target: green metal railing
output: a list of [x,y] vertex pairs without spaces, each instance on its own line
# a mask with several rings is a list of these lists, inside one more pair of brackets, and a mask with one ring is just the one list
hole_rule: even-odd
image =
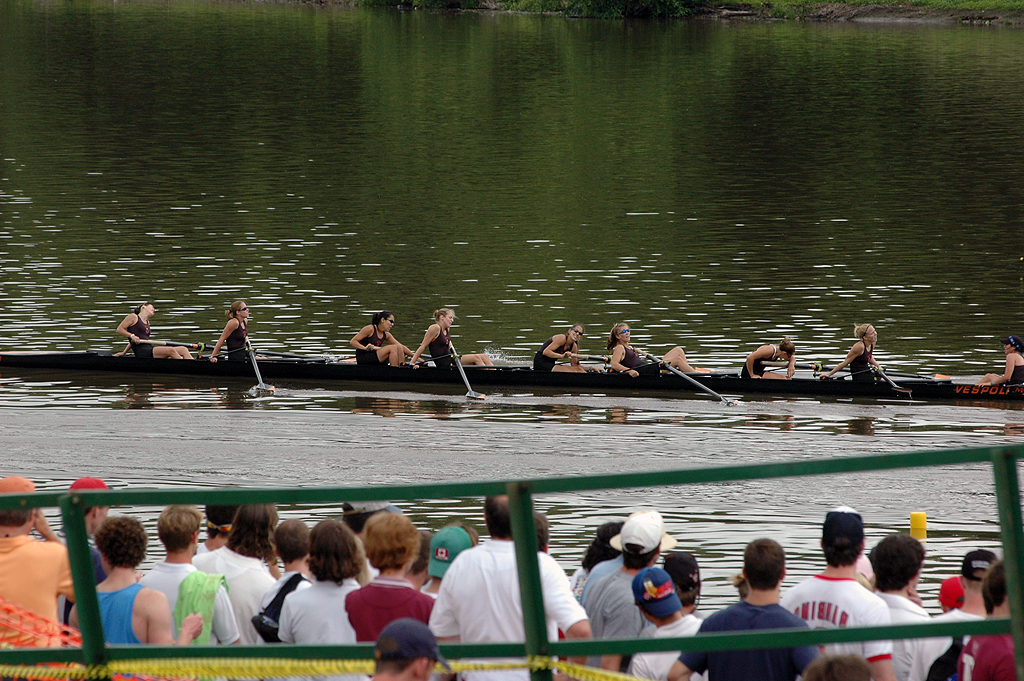
[[[479,657],[576,656],[671,650],[704,651],[781,647],[910,637],[1012,633],[1018,678],[1024,679],[1024,589],[1022,583],[1024,529],[1016,462],[1024,456],[1024,445],[1009,447],[979,448],[792,462],[547,479],[367,487],[212,489],[139,489],[0,495],[0,508],[60,507],[66,532],[83,641],[82,648],[0,649],[0,664],[33,664],[41,662],[75,662],[93,666],[117,660],[196,658],[202,656],[222,658],[371,659],[373,647],[368,644],[350,645],[196,646],[106,646],[103,637],[84,520],[84,508],[105,505],[137,506],[274,503],[313,505],[386,499],[395,501],[508,494],[522,599],[525,633],[524,643],[444,644],[441,650],[452,659]],[[935,623],[823,630],[796,629],[701,635],[683,638],[575,641],[549,641],[547,637],[533,521],[533,496],[540,494],[849,473],[962,464],[985,463],[992,465],[1011,611],[1011,618],[969,622]],[[550,681],[551,673],[547,670],[533,671],[534,681]]]

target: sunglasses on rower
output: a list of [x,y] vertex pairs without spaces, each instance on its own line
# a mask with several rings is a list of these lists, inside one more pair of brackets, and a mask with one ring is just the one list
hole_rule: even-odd
[[631,330],[629,329],[623,329],[619,331],[619,334],[623,335],[631,333]]

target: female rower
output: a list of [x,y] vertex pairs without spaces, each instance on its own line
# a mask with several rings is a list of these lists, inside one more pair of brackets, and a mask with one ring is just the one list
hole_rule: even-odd
[[822,378],[829,378],[839,371],[848,366],[852,379],[859,381],[871,381],[875,379],[871,369],[873,367],[881,372],[882,368],[872,356],[877,342],[877,332],[871,324],[859,324],[854,327],[854,334],[859,340],[854,343],[845,359],[838,365],[822,376]]
[[[585,368],[579,364],[578,355],[578,343],[584,334],[584,328],[582,324],[576,323],[571,326],[566,333],[554,335],[548,339],[535,354],[533,365],[534,370],[548,372],[586,372]],[[557,359],[570,358],[570,365],[556,364]]]
[[[787,380],[793,377],[795,370],[795,345],[787,335],[777,346],[770,344],[763,345],[747,355],[741,374],[741,378],[755,378],[778,379]],[[786,376],[771,372],[766,372],[765,362],[774,361],[780,359],[788,362]]]
[[356,360],[358,364],[374,365],[379,364],[388,364],[392,366],[400,366],[405,357],[413,354],[411,350],[399,342],[390,332],[395,324],[395,317],[390,311],[384,310],[374,314],[370,325],[365,326],[350,340],[350,344],[356,349]]
[[[612,327],[606,348],[611,352],[610,366],[614,371],[623,372],[634,378],[640,375],[636,368],[644,365],[645,361],[636,350],[630,346],[630,338],[631,330],[626,323],[617,323]],[[673,348],[663,356],[662,361],[684,372],[693,372],[694,370],[689,364],[682,348],[677,346]],[[644,366],[644,373],[657,373],[660,369],[654,365]]]
[[[435,323],[429,326],[419,347],[413,355],[410,361],[414,368],[418,368],[417,362],[424,351],[429,349],[429,356],[433,358],[434,365],[439,368],[454,369],[454,363],[451,354],[449,330],[454,322],[456,316],[450,308],[441,308],[433,312]],[[486,353],[462,354],[460,360],[462,365],[485,365],[490,366],[494,363]]]
[[156,311],[155,306],[149,301],[135,307],[121,322],[116,329],[117,333],[129,339],[130,348],[137,358],[156,358],[193,359],[188,349],[181,346],[154,346],[150,344],[139,342],[150,339],[150,319]]
[[977,385],[999,385],[1005,383],[1017,384],[1024,383],[1024,343],[1019,336],[1012,335],[1001,339],[1006,357],[1006,364],[1003,374],[986,374]]
[[226,345],[227,350],[225,354],[228,360],[243,361],[247,359],[245,351],[247,340],[247,326],[250,314],[246,302],[238,299],[224,312],[228,320],[209,358],[211,362],[217,362],[220,350]]

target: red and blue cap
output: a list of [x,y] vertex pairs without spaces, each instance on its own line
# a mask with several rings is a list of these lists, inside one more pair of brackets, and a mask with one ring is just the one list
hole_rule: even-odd
[[654,567],[649,567],[638,572],[633,579],[632,588],[635,600],[638,606],[654,617],[667,617],[682,609],[681,602],[675,591],[675,587],[668,572],[660,568]]

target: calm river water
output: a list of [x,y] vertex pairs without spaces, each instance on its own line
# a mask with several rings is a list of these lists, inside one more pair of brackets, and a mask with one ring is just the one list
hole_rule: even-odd
[[[259,349],[321,353],[346,351],[348,339],[381,307],[396,313],[398,338],[415,346],[438,306],[457,309],[454,339],[463,352],[487,351],[503,361],[526,361],[544,339],[576,320],[587,325],[584,351],[600,353],[612,322],[628,321],[640,346],[659,351],[680,343],[701,367],[735,367],[752,347],[791,335],[802,358],[834,362],[845,354],[854,322],[871,321],[879,329],[878,359],[891,370],[973,376],[1002,366],[1001,335],[1021,332],[1024,111],[1024,45],[1015,31],[919,26],[604,22],[493,14],[454,14],[196,3],[14,0],[0,6],[0,349],[115,349],[114,327],[134,303],[155,302],[154,337],[215,340],[232,299],[245,299],[254,311],[249,333]],[[1024,415],[1017,409],[943,404],[751,399],[731,409],[698,397],[675,399],[508,391],[471,404],[456,389],[432,394],[283,386],[270,398],[253,398],[247,382],[208,383],[0,371],[0,438],[6,466],[57,487],[82,474],[100,475],[119,485],[330,485],[525,477],[674,468],[1022,442]],[[701,557],[713,604],[731,597],[726,581],[746,540],[766,534],[783,539],[795,578],[815,569],[817,529],[824,511],[842,502],[864,511],[873,540],[906,526],[910,510],[926,510],[932,522],[926,596],[969,547],[998,543],[990,472],[983,466],[540,499],[554,522],[553,553],[571,569],[596,524],[640,506],[661,508],[684,547]],[[422,523],[436,528],[451,514],[479,522],[478,501],[439,500],[406,507]],[[311,518],[337,509],[291,509],[288,513]],[[152,522],[153,509],[123,509]]]

